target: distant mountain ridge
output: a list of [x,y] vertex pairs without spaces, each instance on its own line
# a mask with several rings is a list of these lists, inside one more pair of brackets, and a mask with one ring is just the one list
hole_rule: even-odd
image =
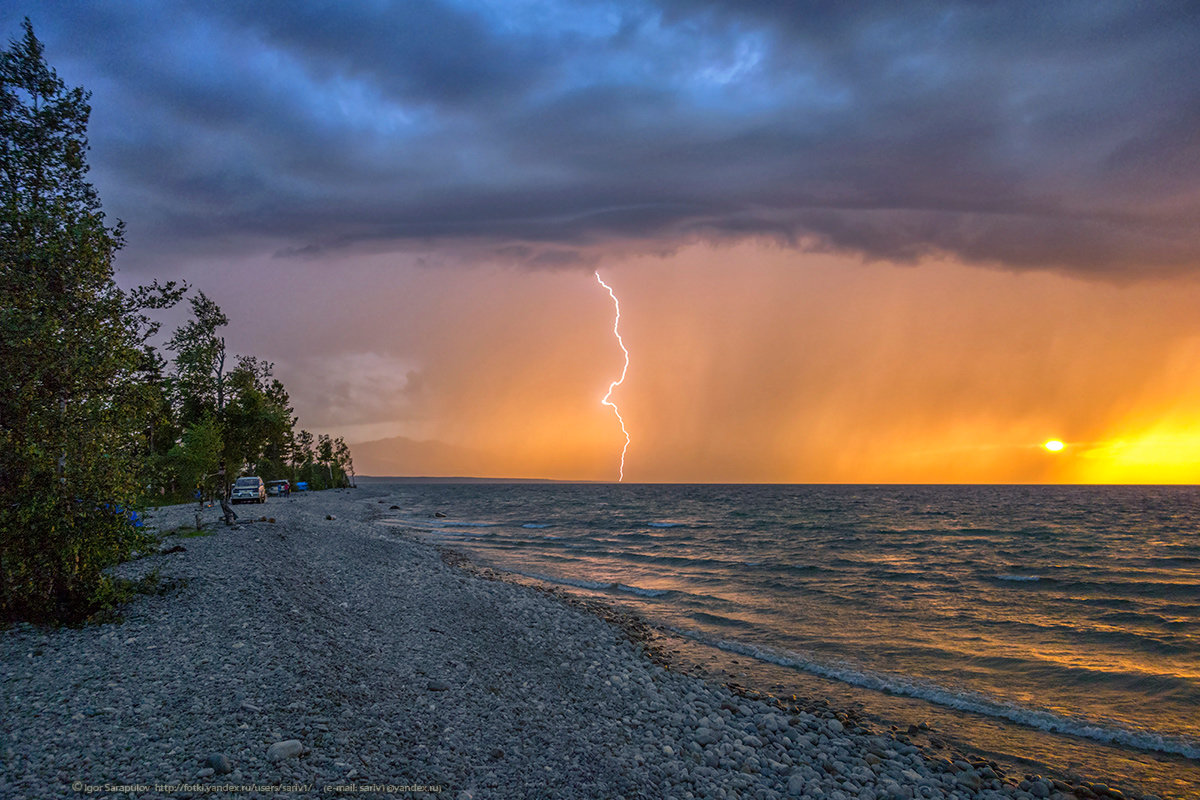
[[356,482],[369,484],[382,483],[417,484],[556,484],[598,483],[593,481],[547,479],[543,478],[501,478],[457,476],[369,476],[357,475]]
[[351,450],[357,472],[368,476],[435,475],[457,475],[463,473],[463,465],[480,460],[477,453],[468,448],[459,447],[433,440],[422,441],[400,436],[352,444]]

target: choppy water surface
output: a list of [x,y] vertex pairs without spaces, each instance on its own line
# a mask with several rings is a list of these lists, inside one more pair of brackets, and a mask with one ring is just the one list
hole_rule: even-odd
[[815,692],[835,687],[881,714],[921,715],[951,736],[978,743],[994,754],[1060,770],[1100,770],[1166,796],[1200,796],[1200,490],[1188,487],[890,487],[816,486],[398,485],[388,489],[402,507],[380,523],[408,526],[467,547],[478,559],[510,571],[623,602],[701,645],[735,655],[753,678]]

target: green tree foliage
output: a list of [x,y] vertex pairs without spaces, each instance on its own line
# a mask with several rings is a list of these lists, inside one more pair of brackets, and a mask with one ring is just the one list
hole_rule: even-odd
[[314,450],[314,437],[309,431],[302,429],[293,438],[291,463],[293,470],[299,473],[312,466],[315,457]]
[[213,414],[207,414],[183,433],[179,443],[170,450],[167,457],[173,475],[184,492],[194,493],[197,487],[203,487],[207,496],[214,487],[207,485],[206,478],[217,472],[224,448],[221,424]]
[[[100,610],[114,593],[104,569],[130,556],[146,540],[130,523],[126,512],[141,495],[171,492],[175,499],[190,499],[197,484],[225,458],[229,471],[254,470],[267,479],[317,473],[313,437],[306,430],[294,435],[295,420],[286,389],[272,374],[272,364],[243,356],[229,371],[222,329],[229,321],[217,304],[201,292],[189,300],[194,316],[169,339],[173,371],[149,343],[159,327],[147,314],[180,301],[188,287],[156,283],[124,293],[114,282],[113,259],[123,243],[121,222],[108,226],[96,190],[87,180],[89,94],[81,88],[68,88],[45,62],[43,48],[26,19],[23,36],[0,55],[0,376],[0,619],[69,620]],[[349,449],[323,435],[319,448],[327,476],[313,486],[342,485]]]
[[[335,441],[322,435],[319,448],[312,434],[306,431],[295,432],[296,421],[287,388],[273,375],[273,363],[250,356],[237,356],[234,368],[226,369],[226,350],[220,330],[229,321],[215,301],[200,293],[190,301],[193,317],[176,330],[166,346],[175,352],[173,374],[165,377],[174,401],[174,419],[185,440],[194,426],[210,419],[220,424],[220,454],[232,476],[252,473],[268,481],[273,479],[306,480],[313,489],[350,485],[344,465],[349,463],[349,451],[342,439]],[[182,474],[183,463],[178,456],[188,450],[180,439],[181,448],[168,459],[166,472],[157,479],[174,500],[186,500],[195,489],[189,477]]]
[[210,412],[223,413],[226,401],[226,354],[224,337],[217,332],[228,324],[228,319],[219,306],[201,291],[196,296],[189,299],[194,317],[178,329],[167,343],[167,348],[174,352],[175,378],[174,385],[181,421],[188,425]]
[[154,401],[144,382],[155,367],[145,342],[156,330],[142,311],[171,305],[183,292],[172,284],[123,293],[113,281],[113,257],[122,244],[122,225],[107,226],[97,193],[86,178],[88,95],[82,88],[68,89],[44,60],[43,48],[26,19],[23,36],[0,55],[0,372],[5,376],[0,397],[0,613],[5,618],[64,618],[89,613],[106,590],[102,569],[127,556],[140,543],[136,531],[116,509],[135,498],[146,453],[147,414]]
[[278,405],[279,394],[286,395],[278,381],[271,381],[272,364],[250,357],[242,356],[237,366],[229,375],[230,401],[223,415],[227,430],[225,456],[228,464],[244,465],[247,470],[268,480],[274,477],[269,470],[261,469],[263,459],[269,448],[272,452],[281,451],[290,431],[292,408]]
[[337,437],[334,441],[334,462],[337,468],[342,474],[346,482],[351,486],[355,485],[354,479],[355,475],[351,453],[348,446],[342,437]]

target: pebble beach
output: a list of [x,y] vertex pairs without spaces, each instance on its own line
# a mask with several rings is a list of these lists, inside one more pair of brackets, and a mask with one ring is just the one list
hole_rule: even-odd
[[151,510],[146,521],[164,535],[158,551],[118,567],[120,576],[136,579],[156,571],[161,592],[139,596],[122,610],[122,621],[54,630],[21,625],[0,631],[0,796],[259,797],[354,794],[462,798],[811,798],[829,800],[1146,797],[1097,783],[1073,784],[1049,777],[1015,774],[982,759],[936,759],[895,731],[877,731],[850,714],[794,698],[775,698],[668,668],[637,621],[610,609],[591,608],[480,570],[400,529],[374,524],[390,501],[383,486],[283,497],[238,508],[239,524],[232,530],[218,523],[219,508],[203,509],[204,529],[194,536],[194,504]]

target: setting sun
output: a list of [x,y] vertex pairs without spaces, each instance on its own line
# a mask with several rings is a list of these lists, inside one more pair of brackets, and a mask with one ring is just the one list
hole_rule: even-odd
[[1063,442],[1059,440],[1049,440],[1042,445],[1047,450],[1053,452],[1058,452],[1063,450],[1065,446]]

